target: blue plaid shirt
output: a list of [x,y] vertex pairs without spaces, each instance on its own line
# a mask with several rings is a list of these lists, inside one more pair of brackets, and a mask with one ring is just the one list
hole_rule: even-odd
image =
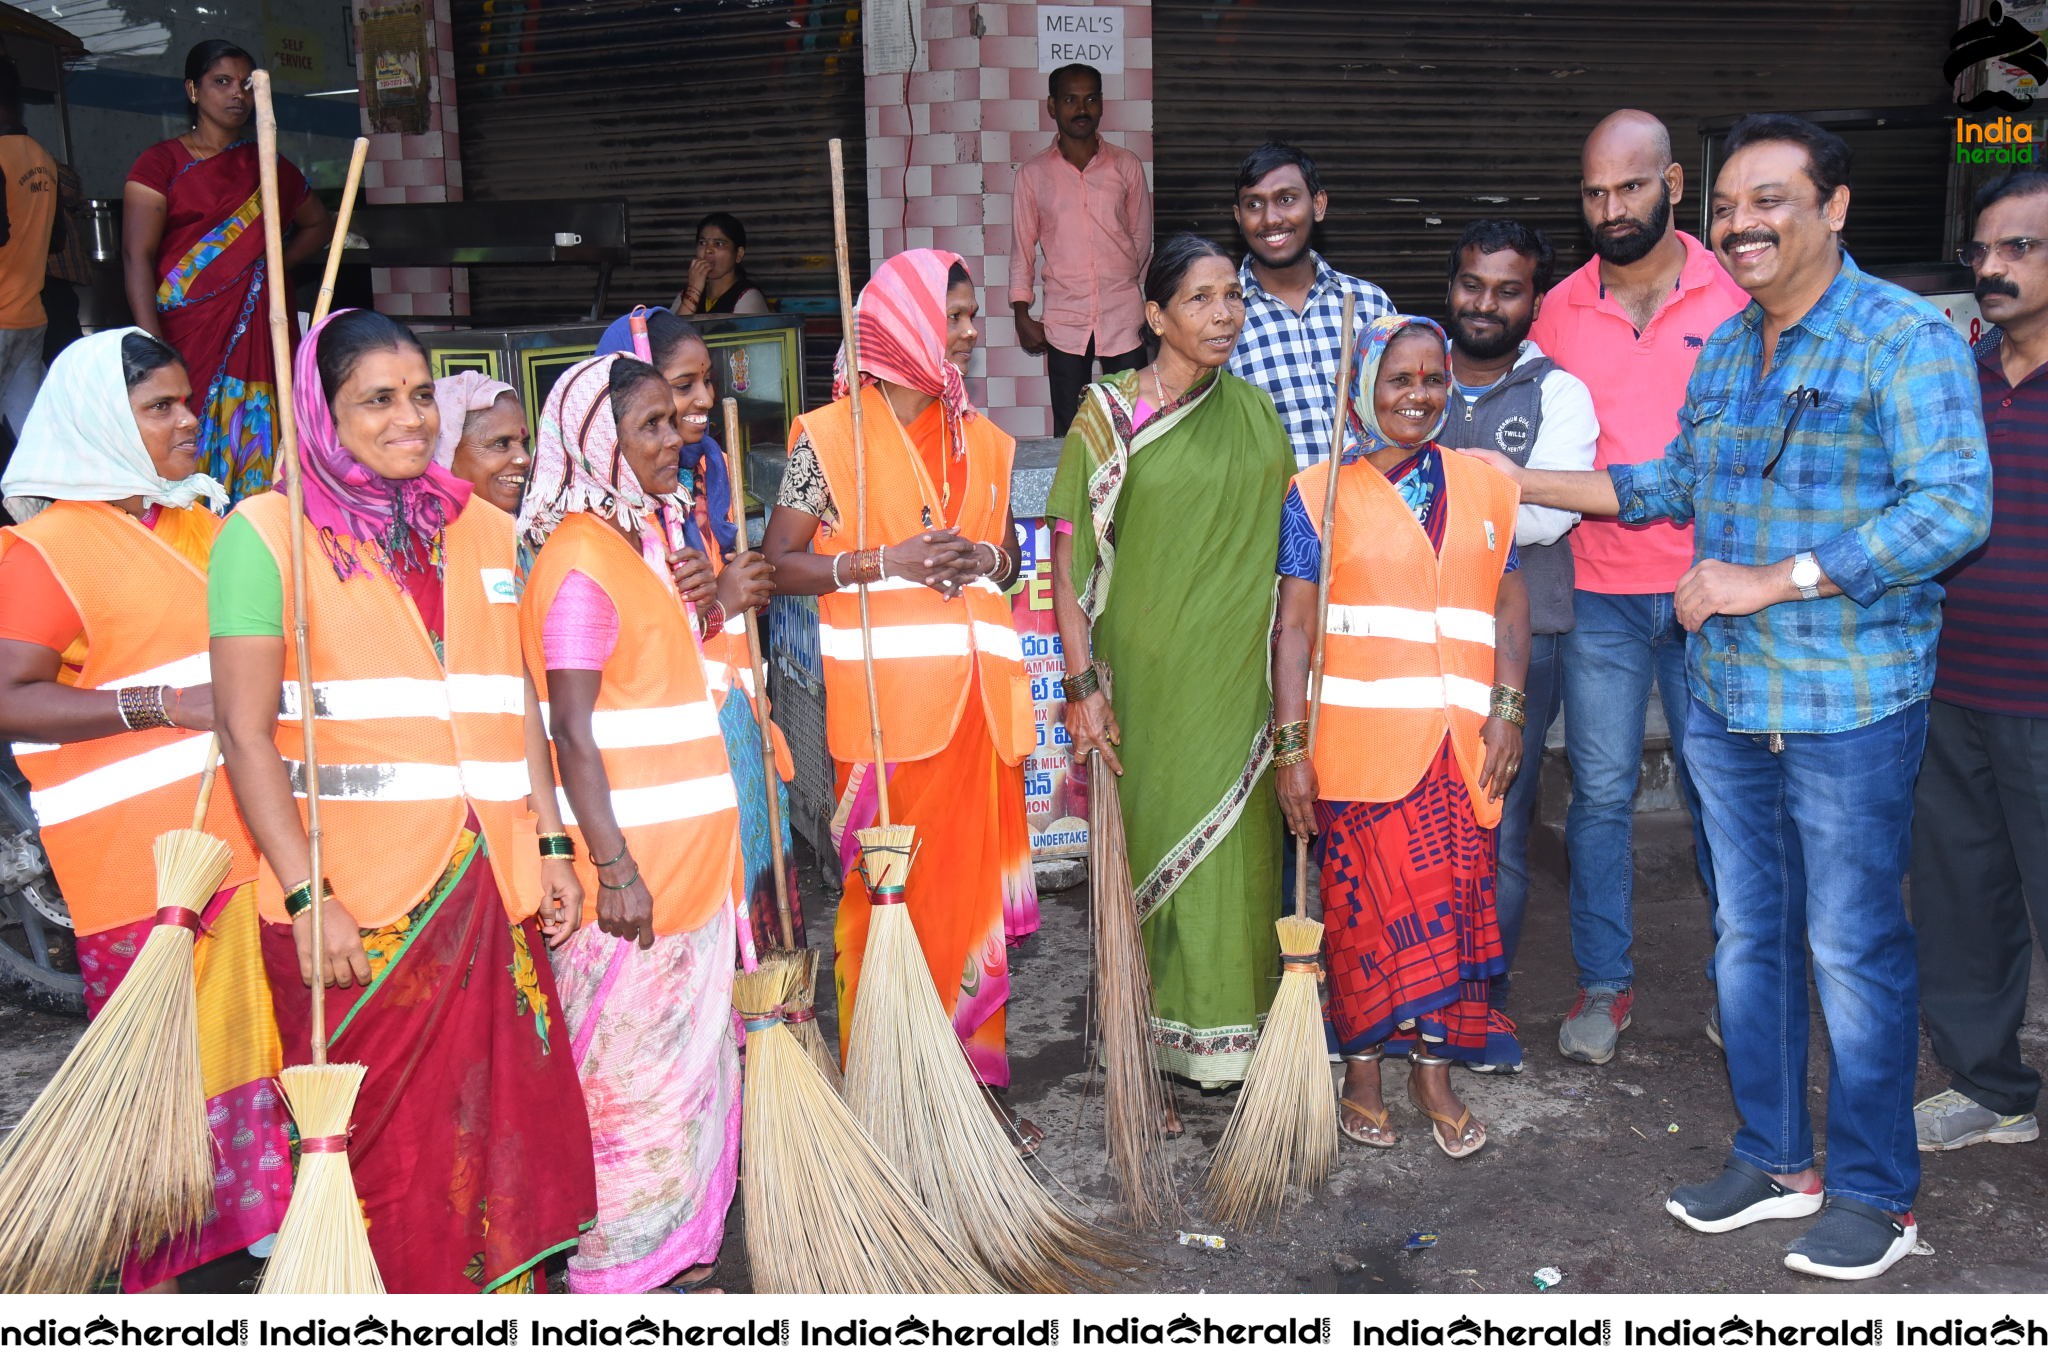
[[[1780,334],[1769,371],[1762,368],[1762,308],[1753,302],[1711,334],[1692,372],[1676,438],[1659,461],[1609,468],[1624,522],[1695,521],[1695,558],[1762,566],[1809,550],[1843,595],[1778,603],[1748,617],[1713,616],[1688,642],[1692,690],[1736,732],[1833,733],[1866,726],[1930,695],[1944,592],[1932,577],[1984,540],[1989,525],[1991,474],[1972,355],[1962,337],[1925,300],[1861,271],[1844,252],[1840,272],[1809,314]],[[1769,480],[1762,473],[1783,445]]]
[[1342,298],[1347,286],[1356,296],[1355,327],[1360,333],[1370,321],[1394,310],[1388,296],[1373,284],[1335,271],[1319,253],[1312,253],[1317,272],[1301,315],[1258,284],[1249,255],[1241,264],[1239,278],[1245,301],[1245,322],[1231,359],[1230,371],[1269,393],[1287,431],[1299,468],[1303,469],[1327,459],[1335,413],[1335,387],[1342,337]]

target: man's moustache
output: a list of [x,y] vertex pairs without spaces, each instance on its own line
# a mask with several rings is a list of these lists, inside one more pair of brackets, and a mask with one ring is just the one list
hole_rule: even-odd
[[1990,278],[1978,281],[1973,290],[1974,297],[1981,301],[1993,295],[2002,295],[2015,298],[2019,296],[2018,288],[2008,280],[2001,278]]
[[1779,239],[1775,234],[1766,232],[1731,236],[1723,239],[1718,250],[1725,252],[1731,252],[1741,248],[1756,245],[1778,246]]

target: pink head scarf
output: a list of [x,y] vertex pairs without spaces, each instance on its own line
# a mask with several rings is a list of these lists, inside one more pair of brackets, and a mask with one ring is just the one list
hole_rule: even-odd
[[401,567],[417,570],[438,562],[439,535],[470,498],[471,486],[433,463],[418,477],[391,480],[359,462],[341,443],[317,366],[318,343],[326,328],[352,309],[330,313],[305,334],[293,362],[293,405],[305,478],[305,515],[321,533],[321,543],[341,580],[364,566],[354,547],[372,547],[371,561],[392,574]]
[[[957,459],[965,455],[964,422],[979,416],[968,397],[963,373],[946,358],[948,277],[952,266],[962,260],[950,252],[921,248],[901,252],[882,262],[860,294],[856,315],[856,338],[862,377],[890,381],[940,400],[951,456]],[[843,345],[835,362],[832,396],[836,400],[849,391]]]
[[461,441],[468,416],[490,408],[503,395],[517,395],[512,386],[480,372],[462,371],[435,380],[435,396],[440,418],[440,430],[433,462],[443,469],[451,469],[455,452]]

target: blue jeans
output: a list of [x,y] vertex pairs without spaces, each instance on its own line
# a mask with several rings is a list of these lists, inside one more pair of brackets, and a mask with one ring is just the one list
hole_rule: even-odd
[[1910,854],[1914,790],[1926,740],[1927,706],[1923,701],[1870,725],[1838,734],[1785,734],[1782,753],[1772,753],[1768,736],[1730,733],[1719,714],[1694,700],[1689,717],[1688,758],[1700,791],[1718,878],[1717,986],[1728,1069],[1740,1122],[1733,1153],[1767,1172],[1794,1173],[1813,1164],[1814,1142],[1807,1102],[1809,1030],[1807,976],[1810,957],[1830,1044],[1826,1191],[1900,1213],[1911,1210],[1921,1172],[1912,1113],[1919,1041],[1916,942],[1901,892]]
[[1670,594],[1617,595],[1576,590],[1574,631],[1561,638],[1567,755],[1573,774],[1566,832],[1570,869],[1570,930],[1580,989],[1628,990],[1632,987],[1633,805],[1640,773],[1646,706],[1653,679],[1661,697],[1682,798],[1692,819],[1696,858],[1712,908],[1714,881],[1695,788],[1686,763],[1686,710],[1690,700],[1685,664],[1686,632],[1676,619]]
[[1497,877],[1497,918],[1504,959],[1503,971],[1490,983],[1490,1006],[1505,1011],[1510,993],[1510,978],[1528,899],[1529,835],[1539,798],[1544,739],[1560,708],[1562,689],[1562,637],[1553,633],[1532,633],[1527,681],[1526,721],[1522,767],[1505,797],[1498,833]]

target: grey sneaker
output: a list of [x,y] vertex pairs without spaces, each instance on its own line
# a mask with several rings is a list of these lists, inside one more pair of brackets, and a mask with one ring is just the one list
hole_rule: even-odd
[[1558,1039],[1559,1051],[1567,1058],[1595,1065],[1605,1064],[1613,1058],[1618,1044],[1619,1033],[1631,1024],[1632,990],[1582,989],[1574,1006],[1563,1022]]
[[1981,1143],[2012,1144],[2030,1142],[2039,1138],[2039,1121],[2034,1114],[2002,1116],[1952,1088],[1925,1099],[1914,1107],[1917,1147],[1924,1152],[1952,1151]]

